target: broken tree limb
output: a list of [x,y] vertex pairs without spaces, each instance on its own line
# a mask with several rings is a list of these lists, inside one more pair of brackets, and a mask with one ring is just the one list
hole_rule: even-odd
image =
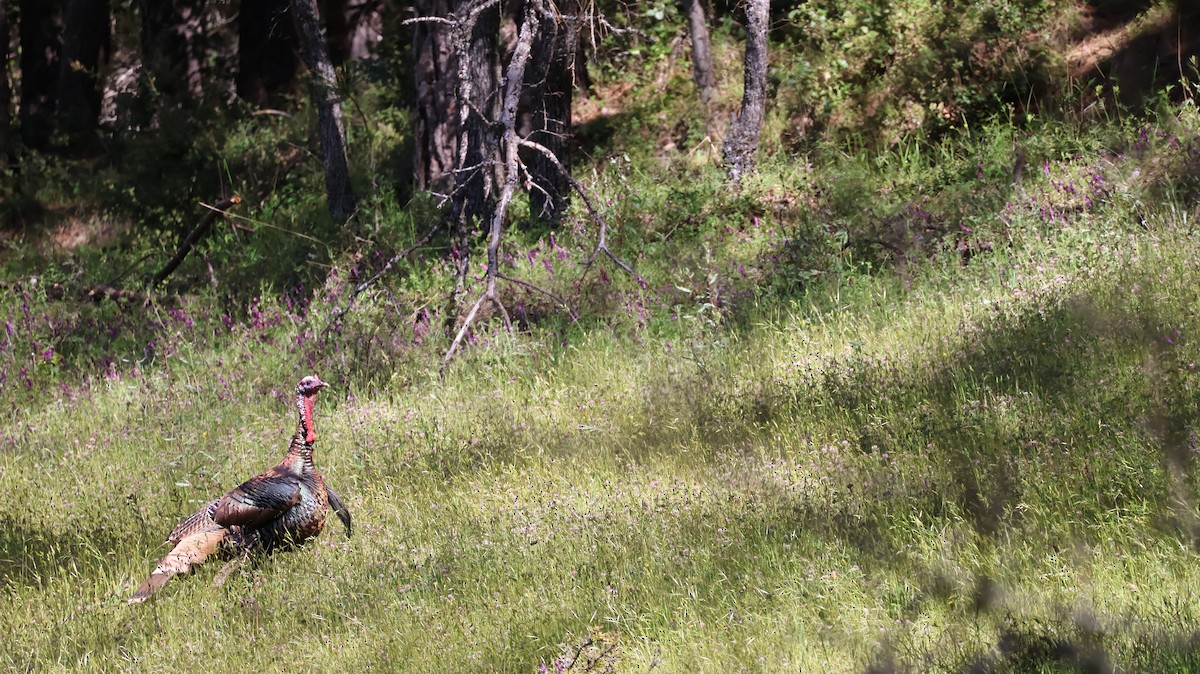
[[518,104],[532,45],[538,31],[540,16],[545,12],[542,0],[530,0],[525,7],[525,16],[506,72],[505,89],[498,125],[502,131],[501,146],[503,153],[504,178],[499,197],[491,212],[487,250],[488,260],[484,292],[474,304],[463,321],[439,369],[439,375],[444,377],[445,369],[474,321],[484,300],[492,302],[504,318],[506,326],[511,329],[511,321],[496,292],[499,258],[498,252],[503,232],[503,222],[519,181],[519,165],[518,150],[520,143],[516,130]]
[[579,280],[583,281],[598,255],[603,253],[622,269],[635,278],[642,288],[648,288],[648,282],[627,264],[612,252],[607,243],[607,223],[597,209],[585,189],[569,172],[561,163],[549,148],[529,140],[522,140],[520,144],[542,154],[550,160],[569,182],[574,190],[583,200],[590,215],[598,228],[598,237],[597,244],[593,251],[584,264],[584,270]]
[[466,334],[469,327],[473,322],[478,311],[483,302],[487,299],[486,294],[480,296],[472,306],[459,329],[447,352],[439,369],[439,377],[444,378],[446,368]]
[[330,321],[321,332],[322,337],[337,325],[351,309],[354,305],[359,295],[377,282],[393,268],[395,264],[411,255],[415,251],[429,242],[436,233],[440,230],[442,225],[439,223],[431,228],[424,237],[407,248],[393,256],[379,271],[365,281],[356,286],[344,307],[334,309]]
[[171,260],[151,278],[147,285],[147,289],[153,289],[174,272],[190,252],[198,241],[206,235],[213,221],[219,216],[225,216],[228,208],[241,202],[241,197],[236,194],[213,205],[200,204],[209,210],[182,241],[178,250]]

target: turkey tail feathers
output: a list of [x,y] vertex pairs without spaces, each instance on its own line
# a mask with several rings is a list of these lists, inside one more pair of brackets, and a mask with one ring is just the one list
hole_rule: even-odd
[[333,489],[326,484],[326,493],[328,500],[330,506],[345,526],[346,534],[347,539],[351,537],[352,520],[351,515],[341,498]]
[[193,567],[200,564],[219,548],[228,533],[228,529],[218,528],[191,534],[179,541],[175,548],[163,558],[147,580],[139,587],[128,601],[129,605],[143,602],[152,594],[163,586],[172,576],[187,572]]

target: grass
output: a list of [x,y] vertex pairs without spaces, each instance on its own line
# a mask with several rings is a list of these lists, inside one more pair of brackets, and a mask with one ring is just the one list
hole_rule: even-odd
[[[1066,229],[1036,247],[997,252],[963,269],[931,262],[905,287],[894,275],[851,275],[771,313],[673,339],[591,332],[544,357],[542,370],[498,365],[511,359],[476,349],[440,384],[341,390],[320,400],[318,461],[353,509],[358,529],[349,542],[333,527],[299,553],[269,557],[215,588],[215,566],[174,581],[146,606],[129,608],[123,601],[161,553],[160,537],[195,505],[277,459],[293,422],[288,397],[266,383],[294,378],[273,344],[239,362],[226,345],[177,355],[139,374],[87,380],[24,408],[2,427],[0,605],[9,634],[0,663],[11,669],[235,670],[252,659],[273,670],[309,661],[331,669],[395,668],[413,671],[572,671],[893,670],[1072,671],[1094,665],[1156,672],[1197,666],[1196,487],[1189,471],[1197,397],[1194,383],[1198,248],[1191,233],[1165,229],[1113,235],[1089,251]],[[222,363],[245,367],[255,357],[267,367],[234,378]],[[519,349],[501,340],[489,350]]]
[[[5,630],[0,669],[18,671],[292,670],[301,662],[331,671],[678,672],[954,672],[1187,671],[1200,669],[1200,504],[1194,466],[1199,408],[1200,247],[1195,227],[1196,108],[1188,101],[1156,116],[1018,128],[1004,119],[861,153],[813,142],[810,155],[764,157],[760,173],[735,192],[689,148],[623,153],[620,139],[664,136],[641,106],[614,120],[594,167],[579,171],[609,221],[612,246],[649,281],[645,289],[610,265],[576,287],[595,232],[578,206],[555,233],[513,227],[503,250],[506,273],[545,286],[583,311],[573,324],[555,303],[507,283],[501,291],[520,328],[511,334],[486,321],[441,380],[435,369],[448,344],[441,307],[452,271],[442,249],[428,249],[360,298],[336,332],[321,331],[354,284],[424,231],[429,205],[402,208],[379,195],[376,224],[352,252],[279,245],[277,229],[210,243],[223,289],[260,276],[264,259],[289,258],[274,280],[253,297],[196,294],[147,306],[62,301],[46,286],[102,283],[148,246],[84,251],[59,267],[13,243],[0,316],[0,458],[0,612]],[[347,541],[336,523],[304,549],[259,560],[216,586],[217,563],[175,580],[141,607],[124,602],[165,552],[161,539],[182,516],[280,458],[294,424],[290,387],[313,370],[335,385],[317,404],[318,464],[355,514],[355,536]],[[643,107],[682,106],[680,72]],[[191,258],[179,272],[179,286],[210,283],[201,261]],[[270,206],[299,223],[313,199]],[[1014,146],[1028,155],[1022,182],[1013,184]]]

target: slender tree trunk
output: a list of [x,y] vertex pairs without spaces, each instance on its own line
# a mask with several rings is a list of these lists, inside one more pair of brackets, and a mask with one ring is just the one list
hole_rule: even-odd
[[277,97],[293,93],[296,81],[297,63],[296,57],[297,39],[295,27],[287,15],[290,0],[242,0],[239,22],[239,57],[237,83],[237,92],[240,97],[258,106],[278,105]]
[[9,82],[9,52],[10,34],[8,14],[8,0],[0,0],[0,162],[3,162],[6,169],[11,153],[11,147],[9,143],[9,135],[11,124],[11,114],[12,94]]
[[768,58],[767,32],[769,0],[746,0],[747,36],[744,65],[744,92],[741,110],[733,119],[724,146],[724,161],[729,179],[736,182],[743,176],[754,171],[761,129],[765,113]]
[[99,67],[102,61],[106,61],[110,50],[109,5],[108,0],[69,0],[64,27],[58,85],[57,118],[59,129],[64,132],[71,147],[83,144],[94,138],[99,119],[102,92],[100,86]]
[[705,9],[703,0],[685,0],[685,9],[688,19],[694,80],[707,116],[717,94],[717,87],[712,58],[712,49]]
[[571,189],[569,179],[558,167],[570,167],[571,110],[575,83],[575,67],[580,35],[578,15],[584,11],[577,1],[569,0],[563,6],[563,13],[548,11],[541,17],[538,38],[534,44],[526,77],[530,90],[527,99],[532,105],[532,128],[527,139],[551,150],[558,163],[539,152],[526,152],[526,161],[532,180],[529,193],[531,217],[549,227],[557,227],[567,210]]
[[[455,101],[457,82],[457,74],[451,26],[443,22],[423,21],[415,24],[413,42],[414,46],[416,102],[414,177],[416,189],[443,192],[449,191],[457,158],[456,111]],[[451,0],[415,0],[415,12],[418,17],[448,17],[452,12]]]
[[345,139],[345,131],[335,71],[329,56],[312,0],[291,0],[305,63],[311,73],[311,95],[316,105],[318,114],[318,135],[322,153],[329,210],[334,222],[345,223],[357,208],[357,199],[350,181]]
[[188,103],[202,98],[204,84],[203,67],[204,51],[203,0],[143,0],[141,4],[142,24],[141,42],[144,68],[151,81],[146,83],[158,94],[160,103],[165,102],[168,108],[189,107]]
[[44,149],[49,142],[57,97],[59,68],[60,38],[62,26],[62,2],[55,0],[18,0],[19,17],[21,87],[20,94],[20,123],[22,139],[27,148]]

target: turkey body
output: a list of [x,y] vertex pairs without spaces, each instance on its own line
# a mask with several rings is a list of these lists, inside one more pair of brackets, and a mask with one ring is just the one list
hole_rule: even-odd
[[297,546],[318,535],[325,526],[328,511],[332,507],[343,522],[349,537],[351,529],[350,514],[339,496],[329,488],[312,461],[315,436],[313,412],[317,392],[327,385],[314,375],[303,379],[297,389],[298,424],[287,453],[280,463],[248,480],[224,495],[211,501],[177,525],[166,540],[173,548],[130,599],[130,604],[143,601],[175,575],[187,572],[211,557],[231,557]]

